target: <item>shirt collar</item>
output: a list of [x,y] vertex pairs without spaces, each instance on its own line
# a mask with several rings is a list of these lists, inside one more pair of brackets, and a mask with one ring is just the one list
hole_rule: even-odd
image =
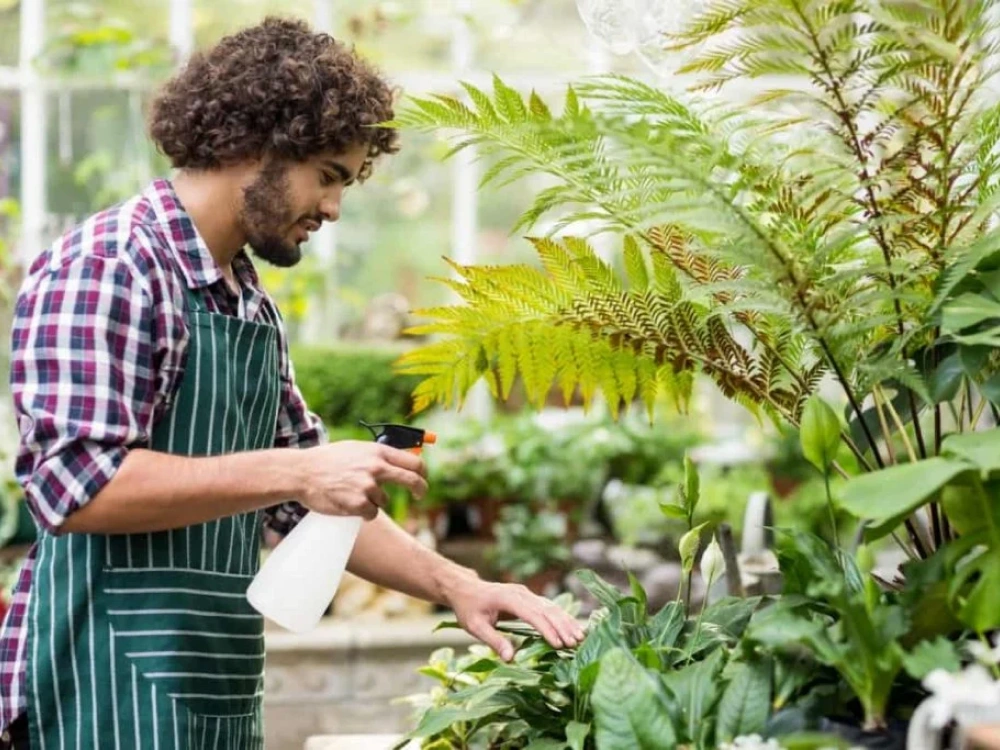
[[[155,179],[144,193],[153,207],[159,224],[163,227],[166,240],[178,262],[178,266],[190,290],[209,287],[223,279],[222,272],[177,195],[171,182],[166,179]],[[236,257],[233,264],[234,271],[244,285],[255,289],[259,288],[259,279],[252,262],[242,249]]]

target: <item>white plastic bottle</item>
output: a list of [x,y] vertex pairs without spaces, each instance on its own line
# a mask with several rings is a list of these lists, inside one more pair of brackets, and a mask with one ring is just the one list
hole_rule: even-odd
[[[363,522],[361,516],[332,516],[310,511],[269,555],[247,590],[247,600],[260,614],[287,630],[300,633],[315,628],[334,598]],[[420,454],[423,445],[437,442],[435,433],[418,428],[392,424],[370,424],[361,423],[375,434],[375,441]]]
[[260,614],[286,629],[298,633],[308,631],[317,625],[334,598],[363,521],[360,516],[332,516],[310,511],[296,526],[281,543],[272,551],[247,590],[247,600]]

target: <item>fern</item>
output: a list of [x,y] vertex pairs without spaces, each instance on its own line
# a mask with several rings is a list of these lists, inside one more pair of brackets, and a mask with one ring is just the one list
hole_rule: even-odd
[[777,335],[773,347],[754,352],[737,342],[724,317],[686,299],[665,265],[651,273],[635,239],[626,238],[624,251],[630,271],[625,282],[582,239],[570,238],[560,241],[534,239],[543,268],[521,265],[499,267],[453,266],[460,279],[454,286],[464,299],[465,305],[419,311],[436,322],[415,327],[410,333],[442,335],[446,338],[404,355],[398,365],[404,372],[427,376],[416,393],[418,410],[436,402],[460,405],[469,385],[484,377],[496,397],[505,399],[519,374],[532,403],[542,404],[555,383],[568,398],[578,383],[588,404],[599,390],[614,411],[640,397],[651,410],[661,386],[680,405],[688,399],[692,382],[685,374],[695,371],[706,374],[729,396],[754,404],[772,418],[796,421],[803,402],[816,384],[782,377],[780,356],[800,358],[804,349],[794,347],[795,338],[787,331]]
[[[1000,113],[988,86],[1000,63],[1000,5],[980,0],[716,0],[669,41],[673,49],[692,51],[685,70],[695,76],[694,95],[670,94],[622,75],[587,78],[568,89],[564,109],[557,114],[534,92],[522,96],[496,77],[489,92],[465,85],[465,98],[412,98],[394,123],[400,127],[453,132],[456,149],[472,144],[493,162],[483,181],[497,185],[543,173],[553,184],[537,194],[515,229],[530,230],[543,218],[552,219],[556,233],[585,220],[624,237],[619,262],[605,263],[580,239],[533,238],[542,267],[456,268],[461,305],[427,312],[433,321],[419,330],[443,337],[406,358],[404,366],[427,375],[419,405],[459,402],[469,381],[482,376],[502,398],[520,373],[537,404],[555,383],[567,396],[578,387],[588,401],[600,390],[613,405],[648,399],[661,387],[683,404],[695,372],[708,377],[731,398],[773,418],[796,422],[803,401],[827,372],[842,385],[864,442],[848,441],[866,467],[884,463],[879,437],[863,406],[880,387],[900,388],[901,420],[912,424],[921,456],[934,453],[941,438],[938,417],[933,440],[925,440],[920,419],[934,367],[914,369],[940,343],[939,312],[988,253],[1000,202]],[[757,90],[743,105],[724,104],[711,92],[756,78]]]

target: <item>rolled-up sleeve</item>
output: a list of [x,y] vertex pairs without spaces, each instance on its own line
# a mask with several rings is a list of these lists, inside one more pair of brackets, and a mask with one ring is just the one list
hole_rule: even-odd
[[[301,392],[296,384],[294,366],[291,360],[284,335],[282,335],[280,344],[281,396],[275,434],[274,446],[284,448],[305,448],[312,447],[325,443],[328,437],[321,419],[310,411]],[[289,533],[308,511],[298,502],[290,501],[269,509],[266,518],[268,526],[274,531],[283,535]]]
[[38,523],[50,532],[59,528],[68,516],[88,503],[114,476],[131,447],[148,445],[154,387],[151,350],[153,317],[149,296],[136,280],[130,266],[120,259],[81,254],[56,267],[36,271],[24,284],[16,304],[11,341],[11,386],[14,409],[21,440],[15,468],[31,511]]

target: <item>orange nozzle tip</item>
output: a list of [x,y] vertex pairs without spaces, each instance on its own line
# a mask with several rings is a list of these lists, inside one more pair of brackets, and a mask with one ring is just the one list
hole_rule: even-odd
[[414,447],[407,450],[417,455],[421,455],[422,451],[422,447]]
[[430,431],[426,431],[424,435],[423,442],[426,444],[432,444],[436,443],[437,439],[436,433]]

